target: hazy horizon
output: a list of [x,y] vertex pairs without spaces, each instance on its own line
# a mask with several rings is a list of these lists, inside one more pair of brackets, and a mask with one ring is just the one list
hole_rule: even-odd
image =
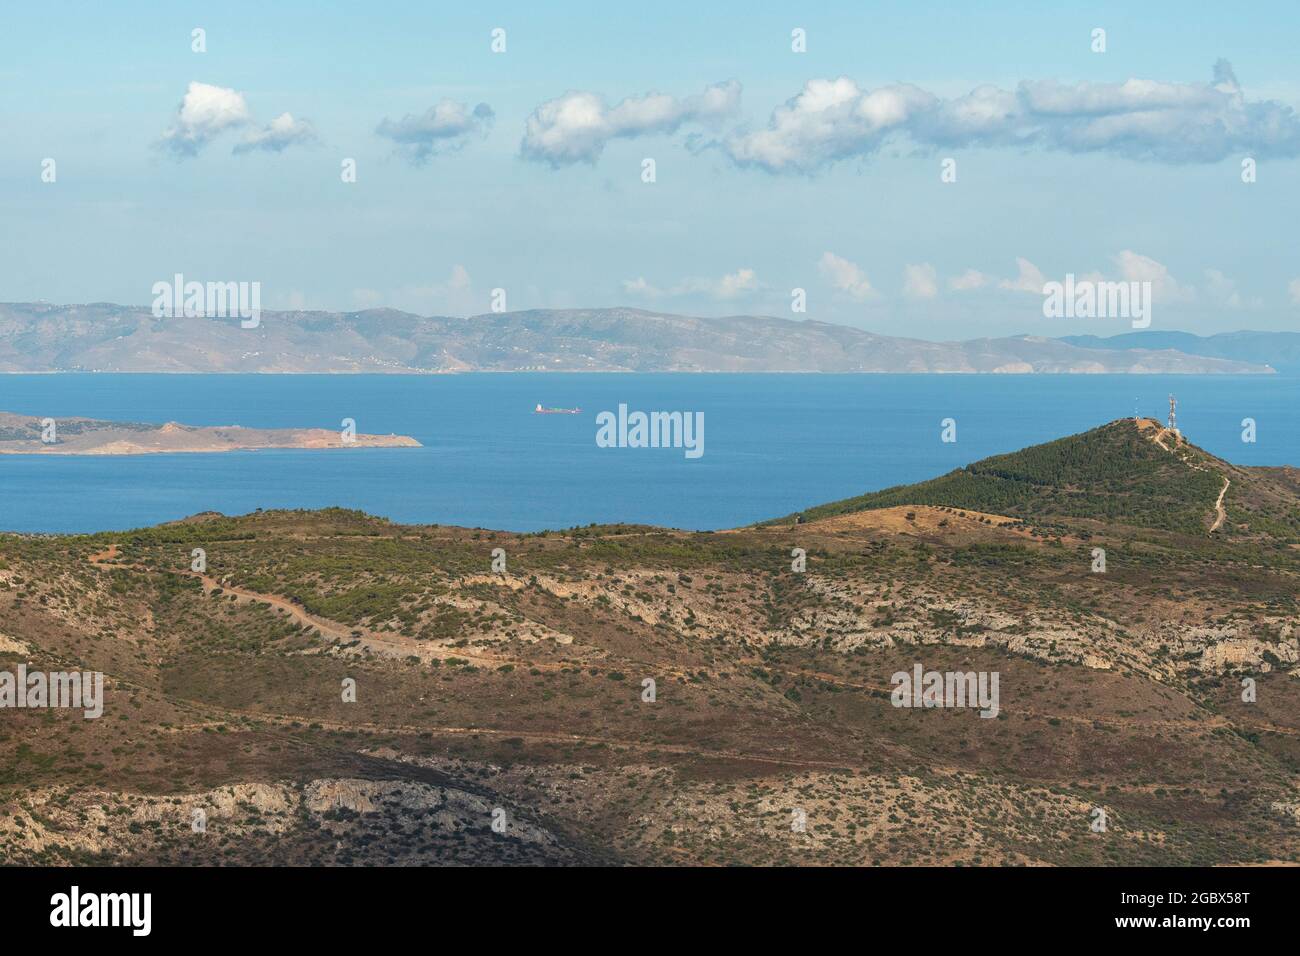
[[[1155,329],[1276,331],[1298,327],[1300,274],[1288,241],[1300,210],[1300,81],[1293,57],[1295,9],[1265,2],[1247,19],[1230,10],[1206,10],[1191,24],[1174,4],[1092,4],[1086,13],[998,4],[928,16],[915,5],[887,4],[869,11],[838,1],[813,12],[717,7],[666,8],[585,10],[577,17],[507,3],[482,11],[393,3],[380,18],[315,5],[231,3],[219,9],[73,4],[74,18],[14,10],[0,44],[0,107],[11,147],[0,158],[1,212],[11,226],[0,239],[0,288],[8,300],[145,302],[151,284],[179,272],[210,281],[261,281],[266,310],[395,308],[426,316],[486,314],[494,288],[507,291],[509,312],[614,301],[675,314],[804,317],[928,340],[1126,332],[1128,322],[1043,318],[1042,284],[1071,275],[1153,283]],[[807,312],[791,314],[791,290],[806,291]]]
[[[271,308],[262,310],[264,314],[289,313],[348,315],[380,311],[394,311],[422,319],[469,320],[513,313],[583,311],[595,312],[624,310],[635,311],[652,316],[720,320],[735,318],[751,318],[798,322],[817,322],[849,328],[876,335],[936,342],[957,342],[985,338],[1013,338],[1025,336],[1064,339],[1091,336],[1104,339],[1145,334],[1187,334],[1205,338],[1219,335],[1252,334],[1300,333],[1293,329],[1274,329],[1241,327],[1205,332],[1176,328],[1153,328],[1147,329],[1115,328],[1102,331],[1048,334],[1044,332],[1024,329],[991,336],[975,335],[965,338],[929,338],[902,332],[885,332],[880,329],[805,315],[783,315],[761,312],[721,312],[711,314],[665,309],[655,309],[633,304],[577,305],[561,307],[540,307],[511,309],[504,313],[494,313],[489,310],[462,314],[421,312],[384,305],[355,308],[331,308],[327,306],[308,308]],[[56,301],[38,298],[29,300],[0,301],[0,306],[47,305],[58,308],[103,306],[150,311],[150,305],[146,303],[117,302],[105,299],[78,301]]]

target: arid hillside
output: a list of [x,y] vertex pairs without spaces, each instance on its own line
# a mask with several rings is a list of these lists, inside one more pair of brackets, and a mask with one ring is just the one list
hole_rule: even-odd
[[[1231,467],[1145,421],[1128,421],[977,465],[941,479],[804,512],[803,519],[712,534],[610,525],[527,535],[437,526],[402,526],[348,510],[212,515],[124,534],[77,537],[0,536],[0,671],[103,671],[103,717],[85,720],[78,710],[0,709],[0,860],[11,862],[430,864],[1135,864],[1300,862],[1300,556],[1294,533],[1300,500],[1289,472]],[[922,671],[997,676],[995,706],[899,706],[896,675]]]
[[346,436],[339,430],[318,428],[272,429],[245,428],[236,425],[211,427],[185,425],[173,422],[158,424],[109,421],[77,417],[56,419],[0,412],[0,454],[97,455],[124,455],[216,452],[265,448],[317,449],[383,447],[418,447],[419,443],[409,436],[353,434]]

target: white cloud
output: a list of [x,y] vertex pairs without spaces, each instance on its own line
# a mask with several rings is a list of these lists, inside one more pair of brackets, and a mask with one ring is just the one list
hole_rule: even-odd
[[397,298],[409,306],[432,311],[441,311],[456,314],[468,313],[481,308],[481,304],[473,293],[471,276],[463,264],[454,264],[446,281],[402,289]]
[[473,290],[470,274],[463,264],[454,264],[447,280],[423,285],[406,285],[386,293],[367,288],[353,289],[352,298],[362,308],[378,308],[387,306],[426,315],[468,315],[482,310],[483,300]]
[[857,300],[864,300],[872,297],[876,294],[870,282],[859,266],[828,251],[823,254],[818,264],[819,271],[829,280],[833,287]]
[[248,132],[234,148],[235,154],[256,150],[279,152],[292,145],[316,142],[316,134],[312,124],[304,120],[295,120],[290,113],[285,112],[261,129]]
[[642,296],[649,298],[656,298],[665,294],[663,291],[652,285],[642,276],[632,280],[623,280],[622,284],[625,292],[633,295]]
[[701,94],[679,99],[669,95],[653,93],[625,99],[611,109],[596,92],[572,91],[541,104],[527,120],[521,150],[522,156],[557,167],[582,162],[594,163],[610,139],[631,138],[654,133],[674,133],[686,123],[711,123],[732,115],[738,107],[741,90],[739,82],[729,81],[707,87]]
[[1014,92],[984,85],[963,96],[946,100],[908,83],[866,90],[847,77],[810,80],[796,96],[774,110],[765,129],[738,131],[725,142],[726,151],[736,163],[778,173],[810,173],[843,159],[873,154],[894,137],[905,137],[921,147],[1032,146],[1075,153],[1102,151],[1137,159],[1175,163],[1219,161],[1232,154],[1290,157],[1300,156],[1300,119],[1291,107],[1273,100],[1248,100],[1226,60],[1215,64],[1213,81],[1184,83],[1131,79],[1121,83],[1082,83],[1071,85],[1050,81],[1021,82]]
[[494,118],[494,111],[485,103],[480,103],[471,110],[468,105],[444,98],[421,115],[408,114],[396,122],[385,117],[377,126],[376,133],[395,142],[399,153],[416,165],[425,163],[434,155],[459,150],[473,135],[486,135]]
[[974,269],[967,269],[964,273],[949,280],[949,287],[955,291],[969,291],[983,288],[992,282],[992,278]]
[[299,289],[291,289],[275,296],[278,307],[291,311],[307,311],[309,301],[306,293]]
[[1016,278],[998,280],[999,289],[1042,295],[1046,280],[1041,271],[1032,263],[1021,257],[1017,257],[1018,274]]
[[1195,288],[1180,284],[1170,273],[1166,266],[1151,258],[1129,250],[1123,250],[1113,259],[1119,267],[1120,278],[1126,281],[1150,282],[1153,299],[1158,299],[1163,303],[1192,301],[1195,297]]
[[928,263],[906,265],[903,272],[904,281],[903,293],[907,298],[922,299],[932,299],[938,295],[938,286],[937,273],[935,267]]
[[[189,85],[171,125],[163,134],[157,145],[179,159],[194,157],[212,141],[225,132],[253,126],[255,121],[243,94],[233,89],[192,81]],[[263,127],[249,130],[233,148],[234,154],[256,150],[279,152],[290,146],[310,143],[316,140],[315,130],[308,121],[296,119],[286,111]]]
[[667,288],[658,287],[650,283],[643,277],[623,281],[622,285],[625,293],[651,299],[692,295],[705,295],[718,300],[730,300],[761,289],[755,270],[748,268],[741,268],[736,271],[718,278],[689,278]]
[[1300,277],[1290,281],[1288,285],[1288,290],[1289,296],[1293,304],[1300,305]]
[[1207,281],[1207,291],[1210,298],[1216,303],[1225,307],[1234,309],[1242,307],[1243,303],[1241,295],[1237,289],[1235,281],[1228,277],[1219,270],[1211,268],[1205,270]]
[[796,171],[809,172],[818,167],[853,155],[874,152],[891,132],[904,128],[913,117],[934,107],[938,101],[934,96],[914,86],[900,85],[865,92],[846,76],[833,80],[814,79],[808,82],[800,93],[774,111],[767,129],[734,135],[726,143],[727,152],[738,164],[758,166],[772,172]]
[[747,268],[742,268],[731,274],[726,275],[714,285],[710,286],[707,291],[717,298],[726,299],[734,298],[746,293],[758,290],[758,285],[755,270]]
[[[1196,299],[1196,288],[1181,283],[1171,274],[1166,266],[1150,257],[1128,250],[1123,250],[1112,258],[1118,269],[1118,275],[1111,278],[1097,270],[1075,275],[1076,281],[1102,282],[1106,281],[1151,282],[1152,296],[1164,303],[1185,303]],[[1042,295],[1047,280],[1039,268],[1023,257],[1016,257],[1018,272],[1017,277],[997,280],[997,287],[1002,290]],[[980,289],[984,276],[969,269],[963,276],[950,282],[954,288]],[[1064,275],[1053,278],[1064,281]]]
[[163,134],[160,145],[178,158],[194,156],[215,137],[226,130],[251,123],[252,117],[243,95],[233,89],[192,81],[180,105],[172,125]]
[[466,268],[460,264],[455,264],[453,268],[451,276],[448,281],[447,286],[448,290],[455,291],[461,291],[468,290],[471,285],[470,277]]
[[355,303],[363,309],[378,308],[383,304],[384,299],[384,295],[377,290],[366,288],[358,288],[353,290],[352,297]]

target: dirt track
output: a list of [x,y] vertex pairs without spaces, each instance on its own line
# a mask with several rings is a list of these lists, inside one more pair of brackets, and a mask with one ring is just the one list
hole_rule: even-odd
[[1210,529],[1212,533],[1220,528],[1226,518],[1226,511],[1223,506],[1223,502],[1231,480],[1225,477],[1224,480],[1224,486],[1220,493],[1215,505],[1216,513],[1216,518]]
[[[1154,430],[1149,436],[1154,443],[1171,454],[1177,453],[1165,444],[1164,440],[1166,436],[1174,437],[1176,441],[1182,441],[1181,435],[1171,432],[1168,428],[1159,427],[1158,423],[1147,424],[1139,421],[1139,429],[1148,433]],[[1215,503],[1215,518],[1209,530],[1211,534],[1217,531],[1223,524],[1226,518],[1226,511],[1222,505],[1231,480],[1224,476],[1220,475],[1224,480],[1224,485]],[[1208,469],[1180,458],[1188,467],[1198,471],[1209,472]]]

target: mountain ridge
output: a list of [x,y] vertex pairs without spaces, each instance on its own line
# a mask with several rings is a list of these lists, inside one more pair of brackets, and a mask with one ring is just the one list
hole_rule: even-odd
[[1241,330],[1202,336],[1187,332],[1146,330],[1103,337],[1092,335],[1062,336],[1061,341],[1084,348],[1095,349],[1124,350],[1134,348],[1157,349],[1173,349],[1185,354],[1245,361],[1267,365],[1281,372],[1300,372],[1300,332],[1268,332]]
[[1027,335],[943,343],[889,336],[812,319],[794,320],[764,316],[693,317],[625,307],[489,313],[465,318],[424,317],[391,309],[346,312],[266,311],[255,329],[241,328],[239,319],[155,318],[148,308],[101,303],[62,306],[45,303],[0,303],[0,373],[88,372],[211,373],[421,374],[478,371],[941,373],[1032,374],[1272,374],[1268,365],[1208,356],[1193,356],[1169,349],[1146,350],[1086,349],[1058,339]]

